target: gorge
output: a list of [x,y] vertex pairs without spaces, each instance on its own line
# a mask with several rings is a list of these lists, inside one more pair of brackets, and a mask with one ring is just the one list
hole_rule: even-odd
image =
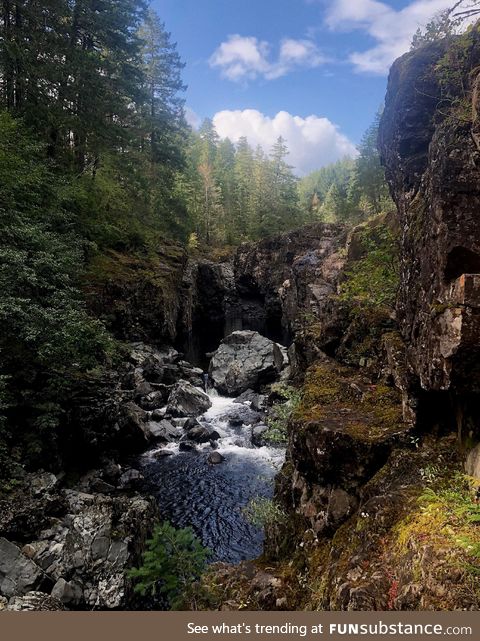
[[[0,610],[96,609],[109,610],[165,607],[136,595],[129,569],[139,566],[156,522],[168,520],[177,528],[191,526],[203,544],[214,552],[199,582],[199,596],[183,608],[283,610],[435,610],[479,609],[480,361],[480,155],[479,132],[480,34],[476,27],[464,35],[423,45],[393,63],[379,134],[379,149],[396,210],[374,216],[357,226],[319,221],[217,254],[196,253],[173,241],[166,241],[145,257],[116,248],[94,256],[80,282],[89,314],[100,321],[122,345],[121,352],[101,376],[89,374],[76,379],[56,437],[38,447],[23,447],[30,436],[27,426],[11,449],[23,452],[22,472],[0,497]],[[258,498],[277,508],[260,526],[248,520],[248,505]],[[280,431],[280,438],[269,439],[272,429]]]

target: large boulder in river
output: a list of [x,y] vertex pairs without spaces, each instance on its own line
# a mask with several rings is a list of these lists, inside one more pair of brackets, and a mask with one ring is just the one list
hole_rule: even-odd
[[207,394],[186,381],[180,380],[173,389],[168,399],[167,412],[173,416],[178,417],[197,416],[202,414],[208,410],[212,404]]
[[236,331],[224,339],[218,349],[214,354],[210,366],[210,375],[217,389],[222,393],[230,395],[238,395],[250,388],[258,388],[261,384],[274,381],[278,376],[284,364],[283,354],[277,344],[256,332],[252,331]]

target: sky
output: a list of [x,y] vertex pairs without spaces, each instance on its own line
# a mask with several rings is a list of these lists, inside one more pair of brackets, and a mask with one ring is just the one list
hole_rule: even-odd
[[384,99],[389,67],[396,58],[409,50],[412,37],[418,27],[424,27],[436,13],[451,6],[451,0],[154,0],[152,4],[169,31],[186,66],[183,76],[188,88],[185,95],[188,121],[195,127],[206,117],[212,118],[221,137],[229,137],[235,142],[245,134],[253,146],[261,144],[267,152],[281,134],[286,140],[290,151],[289,162],[300,176],[347,155],[354,155],[363,133],[372,122]]

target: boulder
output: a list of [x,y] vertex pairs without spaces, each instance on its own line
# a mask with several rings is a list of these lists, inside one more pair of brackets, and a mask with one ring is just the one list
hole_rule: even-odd
[[228,421],[229,424],[234,427],[238,427],[242,425],[252,425],[259,422],[262,418],[261,414],[252,410],[246,405],[234,404],[227,409],[227,410],[224,414],[220,416],[220,420],[224,421]]
[[31,487],[32,491],[35,496],[43,495],[44,493],[49,492],[54,489],[58,485],[58,481],[57,477],[53,474],[49,473],[44,473],[36,476],[32,479],[31,483]]
[[215,451],[210,453],[207,459],[208,463],[215,465],[220,464],[225,461],[225,457],[218,452]]
[[264,424],[256,424],[252,429],[252,444],[258,447],[265,445],[264,437],[268,430],[268,426]]
[[52,590],[51,595],[53,598],[66,605],[77,606],[81,604],[83,599],[83,591],[81,586],[76,581],[67,581],[61,577],[56,583]]
[[132,489],[138,486],[144,479],[143,475],[138,471],[131,468],[122,474],[119,480],[119,488],[124,489]]
[[163,420],[164,417],[166,412],[166,408],[159,408],[161,409],[156,409],[152,411],[150,415],[150,419],[153,421],[159,422],[159,421]]
[[219,439],[220,435],[214,430],[206,426],[199,425],[199,426],[191,428],[183,438],[187,441],[192,441],[196,443],[207,443],[211,441],[215,441]]
[[261,411],[265,409],[267,405],[267,397],[264,395],[256,393],[253,389],[248,389],[239,396],[234,400],[234,404],[248,404],[250,408],[256,411]]
[[173,389],[168,400],[167,413],[175,417],[199,416],[208,410],[212,404],[207,394],[192,385],[186,381],[180,380]]
[[169,421],[163,419],[160,421],[150,421],[145,424],[145,429],[150,440],[161,441],[167,443],[172,442],[178,438],[179,434],[177,430]]
[[195,452],[197,448],[196,447],[195,443],[194,443],[190,441],[184,441],[180,442],[179,448],[181,452]]
[[41,568],[34,562],[25,556],[17,546],[4,538],[0,538],[0,594],[6,597],[19,596],[40,588],[47,582],[47,578]]
[[250,388],[258,389],[260,385],[276,380],[284,364],[284,357],[277,344],[254,331],[236,331],[224,339],[212,358],[209,372],[215,386],[221,393],[234,396],[240,394]]
[[200,424],[196,418],[190,417],[191,418],[187,418],[183,425],[183,430],[188,431],[192,429],[192,428],[200,426]]

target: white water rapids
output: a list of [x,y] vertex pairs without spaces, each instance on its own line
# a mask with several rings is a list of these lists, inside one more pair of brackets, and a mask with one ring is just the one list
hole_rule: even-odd
[[209,443],[197,446],[197,452],[180,452],[178,442],[168,444],[163,449],[171,450],[174,455],[155,459],[155,449],[145,455],[143,459],[143,470],[151,489],[157,497],[162,517],[177,527],[192,526],[205,545],[212,550],[214,559],[233,562],[256,557],[261,551],[263,533],[246,520],[243,509],[252,498],[273,496],[274,477],[283,463],[285,453],[283,448],[266,446],[256,448],[251,441],[252,425],[233,426],[228,419],[228,413],[239,408],[231,398],[223,397],[212,391],[209,395],[213,406],[198,419],[201,424],[208,425],[220,434],[216,449],[225,459],[220,465],[208,464],[208,456],[213,450]]

